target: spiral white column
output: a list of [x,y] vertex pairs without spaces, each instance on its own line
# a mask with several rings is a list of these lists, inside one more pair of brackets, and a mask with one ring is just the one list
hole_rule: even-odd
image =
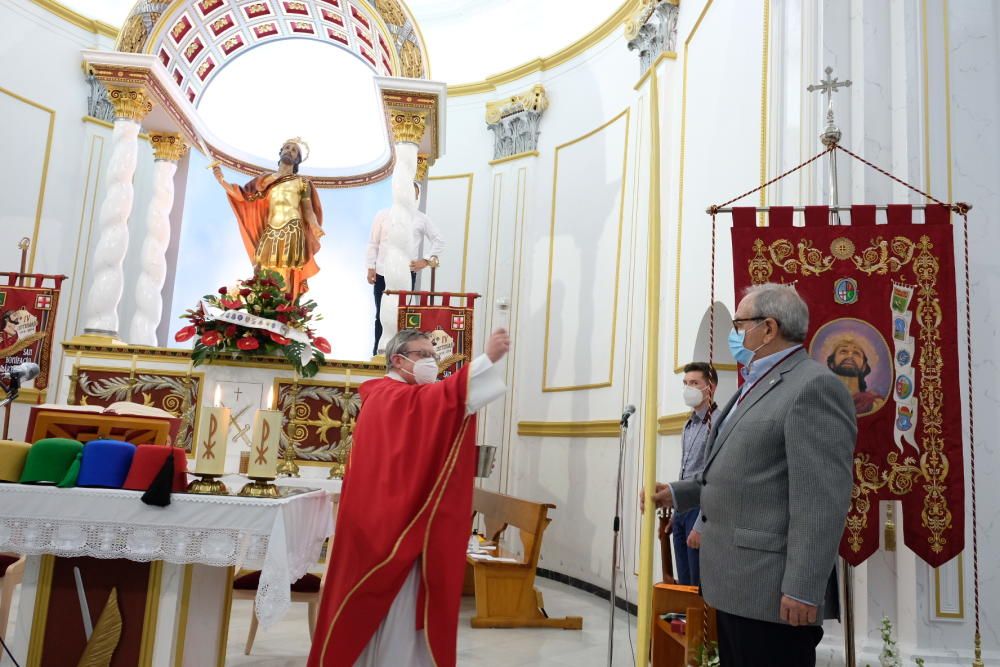
[[[413,184],[418,162],[418,146],[426,125],[426,113],[408,112],[390,112],[390,118],[396,141],[396,162],[392,177],[393,204],[390,210],[390,225],[383,268],[387,291],[411,290],[410,263],[414,256],[413,247],[413,220],[416,209]],[[383,332],[378,347],[380,353],[384,352],[386,344],[398,332],[397,295],[383,295],[380,311],[380,316]]]
[[117,338],[119,321],[117,310],[122,295],[124,280],[123,266],[128,244],[128,219],[131,212],[134,197],[133,178],[136,167],[140,121],[152,107],[141,89],[109,87],[108,92],[116,113],[112,137],[112,150],[105,177],[106,190],[99,212],[99,235],[92,260],[93,276],[84,306],[84,334]]
[[174,177],[177,167],[177,162],[188,149],[178,134],[151,133],[150,138],[154,153],[153,192],[146,216],[146,235],[141,252],[142,268],[136,283],[134,294],[135,309],[129,330],[128,343],[137,345],[158,346],[156,332],[162,317],[162,289],[165,282],[167,270],[166,254],[170,240],[170,215],[174,199]]

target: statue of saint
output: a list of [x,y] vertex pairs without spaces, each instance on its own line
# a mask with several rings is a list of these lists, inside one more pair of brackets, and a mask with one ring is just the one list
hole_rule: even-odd
[[315,258],[320,246],[319,238],[323,236],[321,203],[315,188],[310,180],[298,174],[299,164],[308,157],[308,145],[298,137],[285,142],[279,152],[278,172],[260,175],[242,186],[225,182],[219,165],[213,168],[214,175],[225,190],[239,224],[242,237],[248,254],[255,268],[277,271],[283,276],[287,289],[294,297],[308,291],[307,279],[319,273]]

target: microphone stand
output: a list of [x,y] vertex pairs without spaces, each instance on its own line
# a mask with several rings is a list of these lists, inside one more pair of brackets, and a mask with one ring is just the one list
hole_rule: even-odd
[[0,405],[4,410],[3,440],[8,440],[11,409],[11,403],[19,396],[20,382],[20,378],[12,375],[5,386],[0,380],[0,386],[7,392],[7,397],[0,402]]
[[619,538],[623,500],[622,493],[624,466],[625,443],[630,412],[622,416],[620,427],[619,450],[615,502],[615,511],[613,523],[612,567],[611,582],[609,597],[609,633],[607,666],[611,667],[613,663],[614,626],[614,620],[616,605],[616,591],[619,549]]

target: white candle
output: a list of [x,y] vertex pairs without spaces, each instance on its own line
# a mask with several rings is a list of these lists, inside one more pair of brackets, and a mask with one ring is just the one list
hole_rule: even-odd
[[217,385],[214,398],[214,407],[202,407],[198,430],[195,473],[201,474],[218,475],[224,474],[226,452],[231,415],[230,408],[221,407],[221,387]]
[[282,412],[275,410],[258,410],[255,415],[252,443],[247,475],[252,478],[261,479],[272,479],[276,477],[279,443],[282,421]]

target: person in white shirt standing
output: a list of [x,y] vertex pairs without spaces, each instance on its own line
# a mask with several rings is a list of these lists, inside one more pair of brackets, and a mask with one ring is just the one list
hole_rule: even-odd
[[[388,233],[390,209],[382,209],[374,216],[367,252],[367,282],[372,285],[375,303],[375,319],[373,356],[378,354],[378,344],[382,336],[382,326],[380,320],[380,306],[385,287],[384,273],[382,269]],[[411,275],[411,290],[415,284],[416,272],[429,267],[436,268],[439,264],[439,257],[444,249],[444,241],[439,231],[426,214],[417,209],[413,219],[413,256],[410,263]],[[415,198],[419,201],[420,195],[420,185],[414,181]]]

